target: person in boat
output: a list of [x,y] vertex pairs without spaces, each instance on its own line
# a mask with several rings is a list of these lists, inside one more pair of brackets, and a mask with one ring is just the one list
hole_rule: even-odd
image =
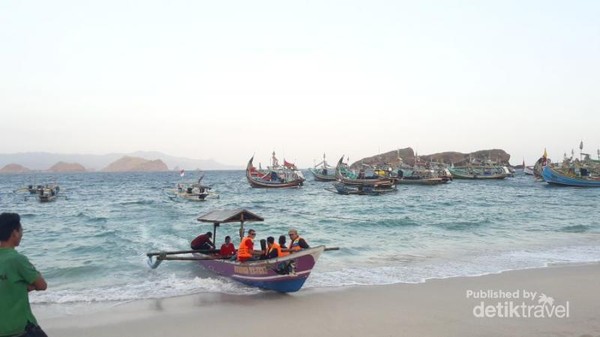
[[282,256],[286,256],[290,254],[289,253],[287,250],[286,241],[286,237],[285,235],[281,235],[278,240],[278,242],[282,252]]
[[284,256],[282,251],[280,245],[274,241],[274,237],[270,236],[269,236],[266,241],[267,241],[267,248],[265,254],[260,258],[263,259],[269,259]]
[[307,243],[303,238],[299,236],[298,231],[293,228],[288,231],[288,234],[291,240],[289,248],[286,250],[293,253],[294,252],[301,251],[299,250],[310,248],[310,247]]
[[191,249],[196,250],[207,250],[214,249],[215,247],[211,240],[212,236],[212,234],[209,230],[209,232],[200,235],[195,238],[191,243]]
[[219,253],[219,255],[226,257],[229,257],[234,255],[236,251],[235,247],[233,243],[231,243],[231,240],[230,236],[225,236],[225,241],[221,246]]
[[242,262],[257,260],[256,255],[262,254],[262,251],[254,251],[254,240],[256,236],[256,231],[249,228],[247,236],[243,238],[238,248],[237,255],[237,261]]
[[41,274],[31,263],[28,258],[14,249],[19,246],[23,236],[23,230],[18,213],[1,213],[0,218],[0,299],[0,336],[47,336],[38,324],[31,310],[28,294],[31,290],[42,291],[47,289],[47,283]]

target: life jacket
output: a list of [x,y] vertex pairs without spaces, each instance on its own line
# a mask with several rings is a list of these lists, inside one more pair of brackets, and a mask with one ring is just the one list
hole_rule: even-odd
[[299,251],[302,249],[299,244],[301,237],[297,236],[296,239],[292,240],[290,244],[290,251],[294,252]]
[[275,250],[277,251],[277,257],[280,257],[285,256],[281,250],[281,248],[279,244],[277,243],[273,243],[271,247],[272,248],[269,248],[267,252],[267,256],[269,256],[272,251]]
[[[239,261],[244,261],[248,259],[252,258],[253,242],[252,238],[248,237],[244,237],[241,242],[238,248],[237,259]],[[251,243],[250,247],[251,247],[249,250],[247,243],[249,239]]]

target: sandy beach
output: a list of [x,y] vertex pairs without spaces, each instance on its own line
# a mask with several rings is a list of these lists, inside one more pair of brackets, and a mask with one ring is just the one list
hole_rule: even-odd
[[269,292],[248,296],[217,294],[200,294],[182,297],[139,301],[64,315],[54,315],[52,309],[41,305],[33,307],[39,322],[50,336],[188,336],[209,334],[219,336],[263,336],[267,334],[298,334],[310,336],[600,336],[600,264],[574,265],[506,272],[492,275],[431,280],[421,284],[403,284],[333,289],[303,290],[294,294],[282,294]]

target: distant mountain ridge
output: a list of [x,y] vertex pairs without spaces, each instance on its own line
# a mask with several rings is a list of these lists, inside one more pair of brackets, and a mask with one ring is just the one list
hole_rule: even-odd
[[32,170],[38,170],[42,171],[47,170],[58,162],[73,163],[77,163],[81,165],[88,171],[99,171],[121,158],[127,156],[134,157],[138,157],[149,160],[162,160],[167,166],[169,170],[180,169],[193,170],[197,169],[206,170],[236,170],[243,169],[243,167],[232,166],[219,163],[211,159],[205,160],[171,156],[160,152],[152,151],[140,151],[131,153],[114,153],[103,155],[79,154],[66,154],[42,152],[36,152],[5,154],[0,154],[0,167],[10,164],[17,164]]

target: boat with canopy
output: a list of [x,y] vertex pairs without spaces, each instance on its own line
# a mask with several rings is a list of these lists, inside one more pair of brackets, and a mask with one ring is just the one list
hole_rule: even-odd
[[[148,253],[148,262],[151,268],[156,268],[163,260],[189,260],[196,261],[207,270],[250,286],[287,293],[300,290],[309,276],[318,259],[323,252],[329,250],[337,250],[337,247],[326,248],[322,245],[291,253],[287,256],[268,259],[242,262],[214,254],[214,251],[199,251],[195,250],[185,251]],[[260,216],[245,209],[235,209],[231,210],[214,210],[198,217],[198,222],[213,223],[213,238],[216,242],[217,230],[221,224],[240,223],[240,238],[244,233],[244,224],[250,222],[261,222],[265,220]],[[180,254],[192,254],[192,256],[173,256]]]

